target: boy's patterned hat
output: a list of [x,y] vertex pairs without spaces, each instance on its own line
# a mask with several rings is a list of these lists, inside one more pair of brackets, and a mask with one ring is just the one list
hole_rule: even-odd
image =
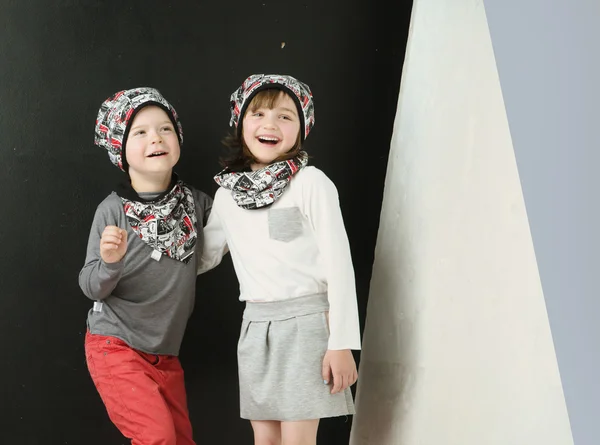
[[314,113],[314,103],[312,93],[310,89],[307,85],[291,76],[273,74],[269,75],[265,74],[255,74],[247,78],[243,83],[231,96],[231,113],[230,126],[236,126],[239,135],[241,128],[240,121],[243,117],[246,110],[253,97],[260,91],[267,89],[274,88],[284,91],[290,95],[296,104],[301,122],[301,132],[302,142],[306,138],[313,127],[315,122]]
[[160,107],[167,113],[177,132],[180,144],[184,143],[181,123],[175,110],[155,88],[141,87],[133,89],[120,91],[103,102],[98,113],[95,129],[95,144],[107,150],[111,162],[122,170],[126,172],[126,161],[124,156],[125,145],[131,124],[137,112],[145,106],[154,105]]

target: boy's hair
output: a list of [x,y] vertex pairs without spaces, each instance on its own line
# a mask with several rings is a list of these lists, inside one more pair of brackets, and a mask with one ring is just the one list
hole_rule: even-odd
[[[219,159],[222,166],[231,170],[243,170],[249,168],[251,164],[258,162],[244,142],[243,135],[244,127],[240,125],[241,131],[236,131],[226,136],[222,142],[231,153]],[[287,95],[285,91],[275,88],[269,88],[256,93],[246,108],[245,113],[253,111],[262,108],[273,109],[280,99],[282,94]],[[273,160],[273,163],[282,161],[292,159],[298,155],[302,148],[302,136],[300,127],[294,146],[286,153]],[[243,120],[244,116],[240,116],[240,124]]]

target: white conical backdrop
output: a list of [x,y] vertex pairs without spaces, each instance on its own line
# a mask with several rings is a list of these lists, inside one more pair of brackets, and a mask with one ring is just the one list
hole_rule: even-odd
[[483,2],[471,0],[415,0],[387,174],[367,315],[351,445],[569,445],[573,442],[520,184]]

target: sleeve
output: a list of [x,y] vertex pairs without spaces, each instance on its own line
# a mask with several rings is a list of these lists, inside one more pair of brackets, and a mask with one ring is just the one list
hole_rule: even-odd
[[120,279],[123,272],[125,259],[115,263],[106,263],[101,259],[100,252],[100,241],[102,232],[107,225],[118,225],[117,218],[111,216],[108,206],[104,205],[106,202],[97,207],[89,237],[85,263],[79,274],[79,285],[85,295],[92,300],[102,300],[108,297],[112,292]]
[[198,263],[197,275],[199,275],[213,269],[221,263],[222,258],[229,252],[225,234],[218,213],[214,207],[214,203],[211,199],[211,204],[208,211],[208,216],[206,224],[203,230],[204,238],[204,243],[202,255]]
[[315,233],[319,249],[326,272],[328,287],[328,297],[330,306],[329,317],[330,333],[328,349],[333,350],[352,349],[361,350],[360,330],[354,271],[349,244],[340,207],[337,189],[331,180],[322,172],[316,169],[311,169],[311,176],[306,178],[306,182],[303,187],[302,197],[305,213]]
[[195,199],[197,200],[197,205],[200,205],[203,210],[202,221],[202,226],[206,225],[212,209],[213,203],[213,199],[204,192],[199,192],[199,197]]

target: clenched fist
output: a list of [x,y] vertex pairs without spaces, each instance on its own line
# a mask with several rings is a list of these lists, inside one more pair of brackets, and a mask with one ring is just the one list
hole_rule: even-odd
[[115,263],[120,261],[124,256],[127,250],[127,231],[115,226],[106,226],[102,234],[100,242],[100,253],[102,260],[106,263]]

